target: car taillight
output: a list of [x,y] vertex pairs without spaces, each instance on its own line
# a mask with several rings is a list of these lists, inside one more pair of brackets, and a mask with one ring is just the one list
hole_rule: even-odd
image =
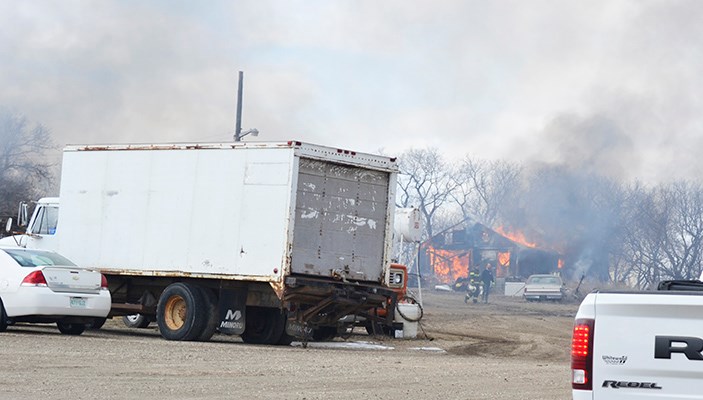
[[104,274],[101,274],[101,290],[108,290],[108,285],[107,280]]
[[583,390],[592,390],[593,343],[594,331],[594,319],[576,319],[573,329],[571,352],[572,388]]
[[47,286],[46,280],[43,274],[40,270],[36,270],[27,275],[23,280],[21,284],[23,286]]

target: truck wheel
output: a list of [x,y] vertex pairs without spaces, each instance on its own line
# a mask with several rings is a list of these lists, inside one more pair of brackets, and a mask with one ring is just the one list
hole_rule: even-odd
[[57,324],[58,329],[62,334],[71,335],[79,335],[83,333],[86,329],[86,325],[84,324],[71,323],[67,323],[59,321]]
[[199,287],[191,284],[178,282],[170,285],[163,291],[159,299],[157,307],[157,321],[161,336],[168,340],[181,340],[188,341],[195,340],[202,334],[208,319],[206,303],[203,297],[203,293]]
[[276,344],[278,345],[287,346],[291,344],[295,339],[295,337],[290,335],[285,332],[285,323],[284,325],[284,330],[280,338]]
[[284,331],[285,321],[285,315],[275,308],[255,307],[248,307],[246,311],[246,327],[244,332],[241,336],[244,343],[257,344],[278,344]]
[[312,340],[318,342],[329,341],[335,338],[338,334],[337,327],[322,326],[317,328],[313,330],[312,335]]
[[391,328],[379,322],[367,321],[365,325],[366,330],[368,335],[380,335],[391,336]]
[[1,298],[0,301],[0,332],[4,332],[7,328],[8,324],[7,317]]
[[147,328],[152,321],[150,317],[140,314],[134,314],[132,315],[126,315],[122,317],[122,322],[123,320],[124,325],[130,328]]
[[202,332],[196,339],[198,341],[209,341],[215,332],[219,321],[218,305],[218,301],[217,297],[212,289],[204,287],[200,287],[204,301],[206,302],[205,307],[207,311],[207,319]]

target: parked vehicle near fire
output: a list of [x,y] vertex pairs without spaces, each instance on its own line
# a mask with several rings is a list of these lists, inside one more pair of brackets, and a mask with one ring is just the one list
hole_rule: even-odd
[[699,281],[663,281],[657,291],[622,292],[618,291],[595,291],[587,295],[581,304],[575,317],[571,347],[572,395],[574,400],[661,399],[703,399],[700,384],[703,377],[703,321],[700,317],[703,307],[703,284]]
[[523,296],[527,301],[539,301],[548,300],[561,301],[564,295],[564,287],[562,279],[559,276],[547,274],[538,274],[536,275],[532,275],[526,280]]
[[121,318],[125,326],[132,328],[145,328],[149,327],[150,323],[154,321],[148,316],[140,314],[132,314],[130,315],[126,315]]
[[[392,327],[398,295],[385,284],[390,274],[397,159],[292,141],[279,143],[149,144],[125,145],[70,146],[64,149],[60,196],[37,206],[24,234],[8,238],[16,245],[28,248],[54,249],[83,265],[98,269],[108,277],[113,302],[110,316],[132,316],[138,327],[137,314],[156,322],[164,339],[208,341],[215,331],[241,336],[244,342],[262,344],[288,344],[294,336],[305,340],[338,331],[340,320],[350,314]],[[56,206],[58,215],[44,232],[39,215]],[[370,312],[381,308],[389,309],[383,320]]]
[[110,311],[111,299],[105,276],[96,271],[80,268],[64,257],[55,252],[15,247],[0,247],[0,332],[6,330],[7,326],[16,322],[43,323],[56,323],[60,332],[64,334],[79,335],[86,329],[86,325],[101,323]]

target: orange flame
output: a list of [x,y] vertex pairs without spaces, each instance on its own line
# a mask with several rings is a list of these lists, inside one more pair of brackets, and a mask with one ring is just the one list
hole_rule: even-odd
[[465,250],[459,250],[455,251],[435,248],[428,246],[426,255],[427,254],[429,258],[429,262],[432,266],[435,277],[442,283],[452,284],[460,277],[468,277],[468,271],[471,253]]
[[496,278],[503,278],[508,276],[510,264],[510,260],[511,252],[497,252],[497,264],[495,274]]
[[532,248],[536,248],[537,244],[528,240],[522,232],[516,231],[510,231],[501,226],[495,228],[495,231],[505,237],[515,242],[524,246]]
[[558,269],[562,269],[564,265],[564,261],[563,259],[559,259],[558,262]]
[[510,264],[510,252],[500,252],[497,254],[497,258],[500,266],[505,267],[509,266]]

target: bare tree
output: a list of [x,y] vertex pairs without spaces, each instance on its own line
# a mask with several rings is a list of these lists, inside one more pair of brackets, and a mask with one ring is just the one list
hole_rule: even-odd
[[432,237],[435,231],[435,219],[438,213],[442,209],[455,185],[454,181],[451,177],[451,167],[443,158],[437,149],[412,149],[399,156],[400,175],[398,179],[399,196],[398,205],[402,207],[417,206],[424,219],[427,237]]
[[664,262],[663,257],[663,248],[670,212],[666,205],[658,201],[656,190],[648,188],[640,183],[635,183],[634,185],[626,188],[626,192],[623,209],[623,227],[622,256],[611,268],[611,279],[615,282],[633,285],[638,288],[643,289],[649,286],[651,282],[659,280],[661,268]]
[[37,124],[32,124],[23,116],[0,108],[0,216],[10,216],[14,214],[19,201],[37,198],[42,190],[48,187],[52,180],[51,168],[52,164],[46,161],[46,152],[55,149],[49,131],[44,126]]
[[676,182],[661,189],[661,201],[665,204],[671,206],[672,212],[663,249],[666,261],[663,267],[664,274],[667,278],[680,279],[690,279],[699,276],[702,256],[703,226],[703,189],[700,184],[695,184],[688,182]]
[[632,282],[638,288],[652,287],[662,280],[669,279],[691,279],[700,275],[703,258],[703,189],[700,184],[688,182],[676,182],[652,188],[636,185],[630,188],[626,204],[626,216],[624,248],[624,260],[612,271],[615,279],[625,282]]
[[458,168],[457,173],[453,178],[455,188],[450,195],[460,208],[464,218],[472,217],[489,226],[505,223],[501,219],[501,213],[508,208],[508,204],[514,201],[515,195],[520,192],[520,178],[522,170],[519,165],[501,161],[474,160],[467,156],[463,159]]

